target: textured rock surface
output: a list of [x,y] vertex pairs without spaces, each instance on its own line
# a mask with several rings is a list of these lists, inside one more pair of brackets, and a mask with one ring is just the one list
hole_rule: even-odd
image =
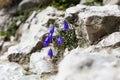
[[40,51],[42,52],[37,52],[32,54],[30,58],[30,67],[32,72],[40,74],[45,73],[49,73],[53,71],[54,71],[54,66],[53,66],[49,57],[47,53],[49,52],[47,51],[51,48],[49,46],[48,48],[44,48]]
[[[79,27],[77,30],[78,30],[78,37],[81,34],[80,31],[82,32],[84,36],[91,44],[98,40],[102,37],[106,35],[119,30],[118,27],[119,29],[120,15],[120,11],[118,6],[117,5],[111,6],[110,5],[104,6],[100,7],[102,6],[92,6],[92,7],[81,5],[77,5],[77,6],[69,8],[66,11],[66,16],[65,14],[66,19],[71,20],[76,17],[74,17],[74,15],[78,15],[78,19],[76,23]],[[111,11],[112,9],[112,13]]]
[[[40,77],[41,76],[35,75],[25,75],[26,72],[21,65],[18,64],[13,62],[5,62],[4,60],[4,62],[0,62],[0,77],[1,75],[0,80],[41,80]],[[1,58],[0,60],[1,61]]]
[[16,63],[2,63],[4,64],[0,64],[0,77],[1,75],[0,80],[16,80],[21,76],[23,76],[23,71],[24,71],[21,66]]
[[6,9],[0,9],[0,20],[1,18],[0,23],[0,33],[2,31],[6,31],[8,29],[8,25],[11,20],[10,14],[9,14],[4,10]]
[[114,4],[120,5],[120,0],[103,0],[103,4],[108,5],[116,5]]
[[19,5],[19,9],[27,9],[31,7],[31,8],[37,6],[35,5],[44,6],[50,4],[50,2],[53,0],[24,0],[22,1],[21,1]]
[[113,33],[98,43],[98,45],[101,45],[103,47],[116,46],[120,46],[120,32],[116,32],[114,33]]
[[87,2],[87,0],[80,0],[80,4],[86,4]]
[[38,75],[32,75],[28,76],[25,76],[19,77],[20,78],[16,80],[43,80],[41,79],[40,79]]
[[[114,54],[114,52],[112,53],[111,51],[115,50],[113,49],[109,49],[111,50],[110,52],[107,48],[105,49],[101,49],[100,51],[96,50],[95,51],[95,46],[91,46],[93,47],[90,47],[84,50],[82,49],[78,49],[80,48],[71,51],[64,59],[60,64],[59,67],[59,71],[57,76],[55,80],[80,80],[78,79],[87,80],[107,80],[105,79],[112,80],[119,80],[120,78],[119,74],[118,74],[120,71],[119,72],[120,67],[119,69],[120,64],[119,62],[119,58],[116,58],[116,56],[113,56],[109,54]],[[73,62],[75,63],[70,63]]]

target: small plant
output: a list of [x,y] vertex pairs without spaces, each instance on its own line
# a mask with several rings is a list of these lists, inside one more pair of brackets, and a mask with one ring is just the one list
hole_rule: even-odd
[[[78,45],[78,39],[76,38],[75,29],[74,28],[70,29],[69,30],[69,25],[67,21],[64,21],[64,28],[60,30],[58,30],[58,35],[54,36],[53,37],[54,29],[56,27],[51,27],[47,37],[45,39],[43,44],[45,48],[46,47],[50,45],[48,44],[52,42],[54,46],[54,47],[57,51],[57,54],[55,56],[62,56],[63,51],[64,53],[65,48],[68,48],[70,50],[76,48]],[[48,52],[48,55],[51,59],[54,55],[53,56],[53,52],[51,48],[50,48]]]
[[[67,49],[70,50],[76,48],[78,45],[78,39],[76,38],[75,29],[69,29],[68,31],[62,30],[59,31],[59,35],[57,36],[60,36],[61,35],[63,39],[63,43],[61,47],[62,49],[62,46],[65,50],[65,48],[69,48]],[[55,45],[57,47],[60,45]],[[59,49],[60,49],[60,48],[59,47]]]

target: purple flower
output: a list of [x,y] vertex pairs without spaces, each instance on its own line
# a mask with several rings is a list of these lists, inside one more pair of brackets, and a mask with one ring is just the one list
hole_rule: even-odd
[[53,38],[51,33],[48,34],[49,41],[52,41]]
[[49,42],[49,37],[48,36],[45,38],[45,42]]
[[44,47],[47,47],[49,44],[49,42],[44,41]]
[[60,36],[57,41],[58,44],[62,44],[63,42],[63,40],[61,36]]
[[65,31],[69,30],[69,26],[67,22],[65,20],[64,22],[64,30],[67,30]]
[[51,59],[53,56],[53,52],[51,48],[50,48],[48,52],[48,55]]
[[44,47],[47,47],[49,44],[49,37],[46,37],[44,43]]
[[49,33],[53,34],[54,32],[54,27],[51,27]]

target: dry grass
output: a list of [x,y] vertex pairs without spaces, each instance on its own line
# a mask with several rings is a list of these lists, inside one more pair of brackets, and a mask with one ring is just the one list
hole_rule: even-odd
[[0,8],[7,7],[9,7],[12,3],[13,0],[0,0]]

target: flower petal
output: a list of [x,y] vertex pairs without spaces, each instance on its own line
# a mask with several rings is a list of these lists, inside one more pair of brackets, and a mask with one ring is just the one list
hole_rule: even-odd
[[58,44],[62,44],[63,42],[63,40],[61,36],[60,36],[57,41]]
[[48,34],[49,41],[52,41],[53,38],[51,33]]
[[54,27],[51,27],[49,33],[53,34],[54,32]]
[[67,30],[65,31],[69,30],[69,26],[67,22],[65,20],[64,22],[64,30]]
[[47,47],[49,44],[49,42],[44,41],[44,47]]
[[50,48],[48,52],[48,56],[51,57],[53,57],[53,52],[51,48]]

